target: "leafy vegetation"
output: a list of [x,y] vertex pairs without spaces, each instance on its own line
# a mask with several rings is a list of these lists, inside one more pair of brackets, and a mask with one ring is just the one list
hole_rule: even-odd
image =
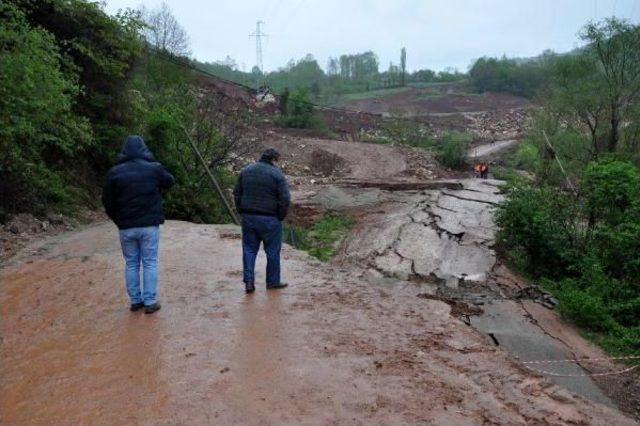
[[451,131],[446,133],[436,140],[436,153],[438,159],[444,166],[455,169],[463,168],[466,163],[466,154],[472,139],[471,135],[461,132]]
[[284,127],[301,128],[311,128],[318,125],[318,119],[314,117],[312,104],[307,90],[303,88],[290,93],[286,91],[281,99],[281,115],[276,119],[276,123]]
[[[0,192],[4,208],[11,212],[29,210],[41,213],[51,205],[70,205],[78,199],[82,180],[105,168],[114,145],[112,138],[122,140],[126,118],[126,97],[122,80],[130,70],[129,62],[139,49],[139,41],[131,36],[130,30],[137,25],[134,16],[107,17],[96,5],[82,2],[72,3],[52,0],[34,3],[26,1],[2,2],[0,12],[3,24],[0,28],[0,62],[2,70],[0,77]],[[93,27],[96,32],[83,30],[87,27]],[[83,31],[76,31],[80,25]]]
[[544,285],[555,293],[560,301],[560,311],[579,325],[592,331],[609,333],[628,343],[625,347],[618,344],[619,349],[640,353],[640,339],[628,339],[637,335],[640,328],[640,288],[637,284],[637,277],[640,272],[640,170],[630,162],[611,159],[602,159],[591,163],[585,170],[578,192],[574,194],[561,191],[549,186],[517,186],[510,189],[507,202],[499,208],[498,221],[501,228],[498,237],[500,244],[510,251],[510,257],[523,269],[535,277],[543,279]]
[[[217,114],[221,100],[211,96],[205,103],[197,97],[193,76],[173,55],[188,52],[187,37],[166,6],[142,13],[130,10],[112,17],[106,14],[99,4],[82,0],[13,0],[0,3],[0,69],[0,191],[2,215],[26,211],[41,215],[52,209],[72,212],[79,203],[93,203],[95,191],[120,148],[125,135],[135,133],[143,134],[159,161],[164,163],[177,178],[177,186],[168,194],[166,204],[169,217],[199,221],[222,221],[226,219],[217,196],[208,187],[201,165],[189,146],[189,140],[198,146],[209,166],[219,174],[223,182],[230,183],[224,168],[229,151],[239,138],[241,125],[248,117]],[[171,38],[164,37],[162,25],[172,27]]]
[[240,70],[237,63],[229,56],[223,61],[211,63],[196,63],[199,68],[220,77],[255,88],[258,81],[263,82],[272,90],[280,94],[287,90],[306,89],[315,103],[334,103],[340,101],[345,94],[356,94],[367,97],[367,92],[391,89],[402,89],[403,85],[459,81],[465,79],[467,75],[453,69],[437,72],[430,70],[419,70],[409,74],[406,70],[407,50],[402,48],[399,59],[400,65],[390,64],[386,71],[381,71],[377,55],[370,51],[330,58],[325,71],[313,56],[309,54],[297,61],[292,60],[285,66],[275,71],[264,74],[257,68],[247,72]]
[[535,173],[535,181],[529,184],[514,178],[504,203],[498,210],[499,244],[512,261],[557,296],[561,313],[589,332],[591,337],[611,351],[640,354],[640,287],[637,282],[640,271],[640,176],[637,125],[640,116],[636,105],[640,84],[640,27],[613,18],[589,24],[580,33],[588,45],[570,55],[556,58],[549,66],[546,86],[541,89],[542,109],[534,116],[527,141],[520,145],[510,162],[511,166]]
[[490,91],[501,92],[509,92],[513,94],[530,98],[534,97],[546,83],[548,78],[548,65],[557,56],[551,52],[545,52],[540,57],[528,60],[520,61],[503,57],[499,59],[483,57],[477,60],[469,71],[469,81],[476,90],[480,92]]
[[385,121],[381,127],[382,133],[372,140],[374,142],[395,145],[395,144],[404,145],[431,150],[435,153],[436,157],[444,166],[455,169],[459,169],[466,166],[466,154],[472,140],[472,136],[466,133],[455,131],[449,131],[437,136],[433,134],[429,127],[415,121],[407,120],[402,119],[401,115],[396,115],[393,119]]
[[340,243],[346,236],[349,230],[355,223],[353,219],[349,217],[333,215],[325,215],[308,228],[301,228],[287,227],[284,232],[286,240],[297,248],[307,251],[311,255],[322,261],[328,262],[335,253]]

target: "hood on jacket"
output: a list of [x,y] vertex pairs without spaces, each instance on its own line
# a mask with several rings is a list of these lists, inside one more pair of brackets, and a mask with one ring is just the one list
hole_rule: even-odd
[[146,161],[152,162],[156,161],[153,155],[149,149],[145,144],[142,137],[137,135],[131,135],[126,138],[121,151],[117,158],[116,163],[121,163],[132,160],[138,159],[142,159]]

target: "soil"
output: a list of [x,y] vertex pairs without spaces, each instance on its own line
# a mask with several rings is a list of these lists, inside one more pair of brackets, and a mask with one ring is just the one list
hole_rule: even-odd
[[528,113],[534,106],[529,100],[511,94],[487,92],[482,94],[472,93],[470,88],[465,83],[446,83],[421,88],[409,87],[401,91],[383,96],[345,102],[340,105],[345,108],[378,115],[382,117],[397,116],[423,122],[430,125],[436,133],[447,130],[456,130],[468,132],[481,142],[489,142],[497,140],[521,139],[525,136],[526,126],[529,117]]
[[433,114],[441,115],[455,113],[469,113],[510,109],[523,109],[530,106],[530,102],[524,98],[504,93],[496,93],[488,92],[484,94],[469,93],[469,89],[464,85],[454,83],[422,88],[416,88],[410,87],[406,90],[382,97],[365,99],[346,102],[343,106],[360,111],[382,114],[389,114],[395,111],[407,113],[414,116]]
[[[635,424],[632,420],[607,407],[579,398],[520,367],[506,352],[492,345],[485,336],[451,317],[448,303],[416,297],[416,289],[367,281],[355,268],[340,268],[318,262],[289,247],[284,248],[285,276],[291,287],[281,291],[259,290],[246,296],[239,278],[240,247],[237,232],[229,227],[170,221],[162,229],[160,284],[162,310],[153,315],[129,312],[122,281],[122,261],[114,225],[107,223],[43,240],[9,262],[1,272],[0,310],[3,320],[0,324],[0,423],[5,424],[392,424],[408,423],[465,424]],[[264,257],[258,258],[258,281],[263,281]]]

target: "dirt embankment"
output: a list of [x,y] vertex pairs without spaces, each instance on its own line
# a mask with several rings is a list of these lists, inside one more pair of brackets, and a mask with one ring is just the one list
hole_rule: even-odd
[[485,142],[510,139],[520,139],[524,137],[529,116],[528,112],[533,106],[529,100],[509,94],[488,92],[483,94],[474,93],[465,83],[446,83],[424,87],[410,87],[391,94],[373,95],[368,98],[344,102],[340,105],[345,108],[379,115],[383,117],[395,116],[418,121],[428,124],[437,132],[448,130],[457,130],[471,133],[479,141]]

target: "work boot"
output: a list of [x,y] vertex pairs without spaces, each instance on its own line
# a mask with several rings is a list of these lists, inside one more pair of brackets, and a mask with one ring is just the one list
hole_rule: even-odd
[[280,283],[278,284],[267,284],[267,288],[268,290],[275,289],[279,289],[287,287],[289,285],[286,283]]
[[151,314],[161,309],[161,307],[160,303],[156,302],[156,303],[149,305],[145,306],[145,314]]
[[254,283],[245,283],[245,292],[247,293],[251,293],[255,291],[255,288]]
[[142,302],[138,302],[140,303],[132,303],[130,307],[130,311],[135,312],[140,310],[144,308],[144,303]]

